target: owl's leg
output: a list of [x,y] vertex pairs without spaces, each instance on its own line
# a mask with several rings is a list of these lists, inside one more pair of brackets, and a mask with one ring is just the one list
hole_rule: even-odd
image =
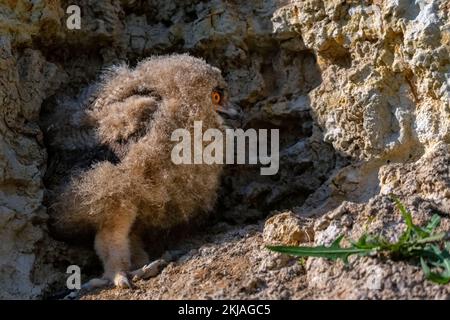
[[[111,282],[116,286],[124,288],[133,288],[128,278],[127,273],[130,269],[131,265],[130,241],[129,236],[130,230],[135,220],[136,212],[129,209],[124,211],[122,206],[120,213],[119,210],[116,215],[111,215],[109,220],[105,221],[100,227],[96,235],[95,242],[95,249],[104,266],[104,274],[102,278],[94,278],[83,284],[81,288],[83,292],[88,292],[106,286]],[[79,291],[72,291],[63,299],[75,299],[79,296]]]
[[131,227],[134,222],[135,214],[130,214],[130,212],[121,212],[116,215],[111,216],[111,219],[107,221],[101,226],[96,235],[95,242],[95,247],[96,251],[103,263],[104,269],[104,273],[103,278],[112,281],[115,286],[126,288],[124,287],[132,288],[131,284],[127,276],[127,271],[129,271],[131,266],[131,259],[129,235]]

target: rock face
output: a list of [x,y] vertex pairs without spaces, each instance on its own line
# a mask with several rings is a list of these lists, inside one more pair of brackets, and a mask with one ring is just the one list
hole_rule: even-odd
[[35,297],[39,295],[43,287],[32,278],[37,266],[44,262],[38,260],[37,254],[44,238],[44,223],[46,219],[46,211],[42,204],[44,191],[42,180],[45,168],[46,153],[43,143],[43,136],[37,124],[41,105],[44,99],[54,92],[61,82],[61,77],[55,64],[47,62],[39,51],[31,49],[25,49],[17,58],[13,53],[11,46],[11,41],[8,37],[0,36],[0,59],[1,81],[0,98],[2,102],[0,128],[0,240],[1,244],[0,255],[0,298],[12,298]]
[[287,212],[278,214],[266,220],[263,236],[264,242],[268,245],[283,245],[296,246],[310,243],[310,242],[314,241],[314,233],[312,225],[312,220],[308,220],[304,221],[291,212]]
[[[316,243],[324,243],[340,232],[355,237],[374,215],[373,229],[392,234],[401,219],[385,195],[394,191],[412,210],[414,220],[423,221],[434,212],[450,214],[450,16],[450,5],[445,0],[404,1],[258,0],[249,2],[229,1],[154,1],[130,0],[74,1],[82,10],[81,29],[69,30],[66,25],[68,1],[40,0],[36,1],[10,0],[0,4],[0,240],[0,298],[40,298],[50,284],[60,280],[75,251],[63,244],[53,240],[47,230],[45,190],[51,190],[55,179],[63,178],[68,159],[76,157],[77,139],[84,129],[76,113],[88,104],[94,89],[91,85],[103,68],[124,60],[132,64],[149,55],[176,52],[189,52],[220,68],[230,85],[231,97],[245,110],[244,128],[280,128],[280,170],[277,176],[260,176],[256,166],[230,166],[224,181],[218,211],[223,220],[235,223],[252,223],[263,218],[272,210],[292,210],[296,215],[273,216],[266,224],[263,240],[303,243],[302,232],[313,235]],[[416,267],[382,263],[370,258],[356,263],[351,273],[338,264],[326,268],[320,259],[309,259],[304,271],[277,257],[289,269],[287,278],[299,276],[298,290],[308,288],[308,297],[445,297],[446,293],[424,285],[422,293],[408,290],[423,278],[407,277],[417,271]],[[389,285],[374,291],[365,291],[364,286],[375,286],[389,275],[401,281],[403,288],[397,296]],[[258,297],[305,297],[289,288]],[[248,288],[259,288],[261,283],[278,283],[261,272]],[[368,266],[378,271],[369,281],[364,273]],[[248,257],[265,248],[258,246],[241,254]],[[315,226],[306,228],[299,221],[308,217]],[[182,292],[179,297],[199,297],[198,293]],[[239,296],[234,290],[224,292],[224,297]],[[448,222],[444,219],[443,228],[448,231]],[[323,294],[314,294],[315,288]]]

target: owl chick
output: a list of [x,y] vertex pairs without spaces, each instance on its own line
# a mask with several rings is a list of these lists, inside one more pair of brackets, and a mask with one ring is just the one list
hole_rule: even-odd
[[74,233],[78,230],[95,230],[95,250],[103,264],[104,270],[103,278],[120,287],[130,286],[128,273],[131,269],[148,263],[148,257],[143,246],[142,236],[152,227],[168,228],[211,210],[214,206],[222,168],[221,164],[174,164],[171,160],[171,153],[174,143],[171,139],[172,131],[181,128],[193,132],[194,121],[202,121],[204,130],[215,128],[224,130],[224,116],[235,116],[239,113],[229,101],[226,92],[226,86],[219,69],[209,65],[203,60],[186,55],[171,55],[150,58],[141,62],[133,69],[123,66],[115,67],[107,72],[100,83],[96,98],[86,112],[86,121],[93,124],[99,143],[113,152],[114,160],[97,162],[87,169],[74,175],[54,204],[54,226],[59,232]]

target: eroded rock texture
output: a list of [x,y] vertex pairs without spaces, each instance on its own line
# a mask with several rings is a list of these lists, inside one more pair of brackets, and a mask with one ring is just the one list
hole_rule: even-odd
[[[96,90],[92,85],[103,68],[122,61],[132,64],[149,55],[176,52],[189,52],[222,69],[234,99],[245,111],[244,128],[280,128],[280,170],[278,176],[259,176],[259,167],[237,166],[228,168],[218,209],[223,220],[234,223],[252,222],[262,219],[272,210],[293,210],[300,219],[318,220],[307,232],[292,214],[269,219],[263,239],[298,243],[306,240],[299,233],[311,235],[316,243],[322,243],[340,231],[356,236],[370,215],[377,216],[379,231],[392,232],[392,219],[400,224],[400,217],[385,196],[390,192],[396,193],[412,208],[414,219],[423,220],[436,210],[444,216],[449,214],[450,72],[450,6],[446,0],[300,1],[277,0],[235,1],[102,0],[98,1],[8,0],[0,4],[0,244],[0,297],[34,298],[42,296],[48,285],[58,280],[61,288],[66,265],[85,260],[88,255],[53,240],[47,231],[44,189],[51,194],[52,186],[65,176],[68,166],[88,152],[91,145],[80,114]],[[445,292],[426,287],[418,293],[407,293],[413,278],[403,281],[405,290],[395,295],[388,285],[374,291],[364,291],[366,262],[385,271],[376,273],[407,278],[409,274],[371,260],[359,262],[352,275],[340,266],[324,267],[321,260],[311,259],[303,271],[296,267],[276,281],[272,275],[264,281],[265,271],[248,287],[256,292],[252,297],[445,297]],[[69,4],[78,4],[82,11],[81,30],[68,30],[66,9]],[[284,290],[272,288],[298,275],[302,274],[297,290],[311,290],[302,295],[291,288]],[[231,251],[244,256],[256,254],[253,250],[240,251],[237,247]],[[213,297],[242,297],[228,291]],[[197,293],[182,293],[178,297],[205,296]],[[355,277],[360,279],[357,285],[348,286]],[[255,263],[259,258],[248,258],[246,263]],[[262,245],[255,246],[255,250],[265,250]]]
[[38,50],[26,49],[16,56],[13,51],[11,39],[6,36],[0,36],[0,59],[1,78],[0,100],[2,101],[0,127],[0,143],[1,147],[0,160],[0,263],[0,297],[12,298],[35,297],[39,294],[42,287],[33,277],[36,266],[37,252],[44,236],[43,231],[43,224],[46,218],[46,212],[42,204],[44,191],[42,179],[45,168],[46,153],[43,144],[43,136],[37,123],[41,104],[44,99],[54,92],[61,82],[61,76],[56,65],[46,61]]

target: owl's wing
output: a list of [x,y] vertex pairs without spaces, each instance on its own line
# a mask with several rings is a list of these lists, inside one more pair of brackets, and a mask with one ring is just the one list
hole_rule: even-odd
[[120,162],[129,145],[144,135],[151,126],[154,114],[161,102],[161,97],[153,90],[143,87],[141,78],[132,74],[126,65],[112,67],[104,73],[103,80],[82,90],[74,99],[64,96],[51,103],[43,111],[41,126],[44,132],[49,158],[46,171],[47,185],[62,185],[71,176],[75,173],[89,168],[93,163],[101,161]]
[[139,91],[133,91],[129,92],[129,96],[105,104],[103,100],[99,99],[100,103],[94,103],[92,110],[88,111],[90,116],[96,123],[98,137],[103,145],[109,146],[113,150],[121,157],[131,143],[136,141],[146,134],[151,127],[154,116],[161,102],[161,98],[151,90]]

